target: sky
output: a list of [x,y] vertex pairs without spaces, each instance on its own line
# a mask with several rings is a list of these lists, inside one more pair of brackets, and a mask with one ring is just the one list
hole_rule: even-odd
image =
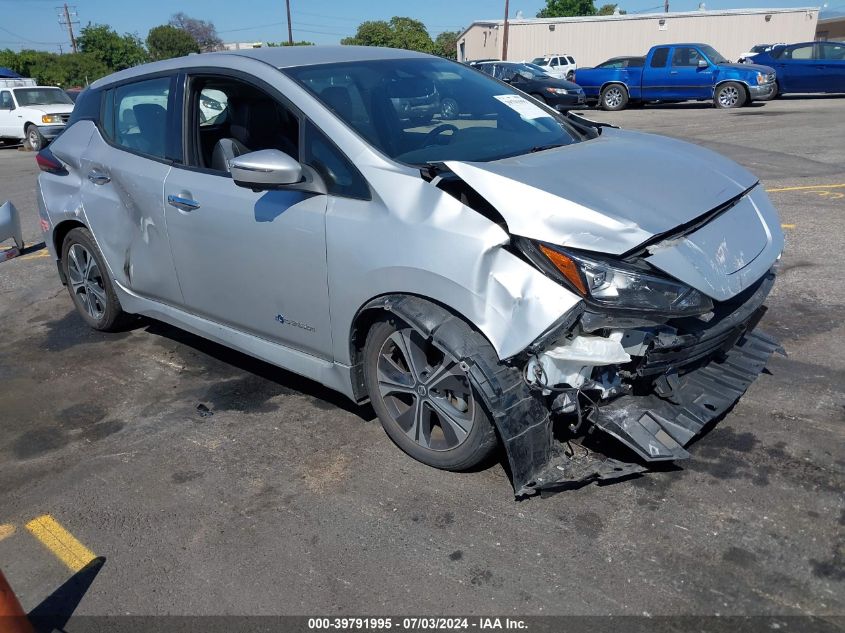
[[[181,11],[193,17],[212,21],[224,42],[280,41],[288,39],[284,0],[115,0],[72,0],[67,3],[76,12],[76,30],[90,22],[108,24],[120,33],[129,32],[144,38],[150,28],[167,22],[173,13]],[[504,13],[504,0],[424,0],[417,2],[402,0],[290,0],[294,39],[311,41],[320,44],[336,44],[344,37],[353,35],[358,24],[365,20],[388,19],[395,15],[412,17],[425,23],[432,37],[443,31],[460,30],[476,20],[501,19]],[[59,24],[58,0],[0,0],[0,48],[32,48],[55,51],[70,49],[66,29]],[[704,0],[708,9],[824,6],[824,2],[802,2],[798,0]],[[544,0],[510,0],[510,16],[534,17],[545,4]],[[619,0],[620,7],[631,13],[662,10],[662,0]],[[696,10],[700,0],[670,0],[670,11]],[[826,0],[830,11],[845,10],[845,0]],[[595,0],[596,7],[611,0]]]

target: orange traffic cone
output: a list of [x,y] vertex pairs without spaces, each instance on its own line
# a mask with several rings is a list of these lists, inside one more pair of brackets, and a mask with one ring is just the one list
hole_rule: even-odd
[[0,633],[34,633],[34,630],[30,622],[2,572],[0,570]]

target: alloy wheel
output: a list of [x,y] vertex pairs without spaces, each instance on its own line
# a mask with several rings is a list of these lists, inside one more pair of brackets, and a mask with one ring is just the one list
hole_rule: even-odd
[[393,421],[411,440],[427,450],[442,451],[454,449],[465,442],[473,426],[476,404],[464,365],[447,355],[410,327],[395,332],[382,344],[377,361],[377,373],[379,394]]
[[605,105],[611,109],[619,107],[621,105],[623,98],[622,92],[620,88],[611,88],[606,91],[605,96]]
[[80,304],[93,319],[99,321],[105,313],[108,300],[101,272],[96,260],[92,255],[82,244],[76,243],[71,246],[68,252],[68,280],[74,293]]
[[721,107],[728,108],[735,107],[740,99],[739,90],[733,86],[726,86],[720,90],[718,99]]

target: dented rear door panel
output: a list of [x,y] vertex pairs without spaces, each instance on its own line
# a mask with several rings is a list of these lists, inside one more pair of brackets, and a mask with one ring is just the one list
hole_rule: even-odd
[[[183,302],[175,271],[164,214],[164,181],[171,169],[170,164],[141,156],[109,145],[97,131],[93,134],[90,144],[81,161],[81,194],[86,222],[95,236],[100,236],[98,244],[118,284],[142,296],[178,305]],[[86,176],[96,171],[110,179],[105,184],[95,184]]]

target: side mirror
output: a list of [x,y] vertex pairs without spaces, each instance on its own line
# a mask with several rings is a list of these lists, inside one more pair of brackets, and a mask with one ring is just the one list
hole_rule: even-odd
[[704,59],[699,59],[697,64],[698,68],[709,68],[709,63]]
[[256,190],[265,190],[298,183],[303,180],[303,169],[298,161],[281,151],[274,148],[247,153],[230,160],[230,172],[236,185]]

